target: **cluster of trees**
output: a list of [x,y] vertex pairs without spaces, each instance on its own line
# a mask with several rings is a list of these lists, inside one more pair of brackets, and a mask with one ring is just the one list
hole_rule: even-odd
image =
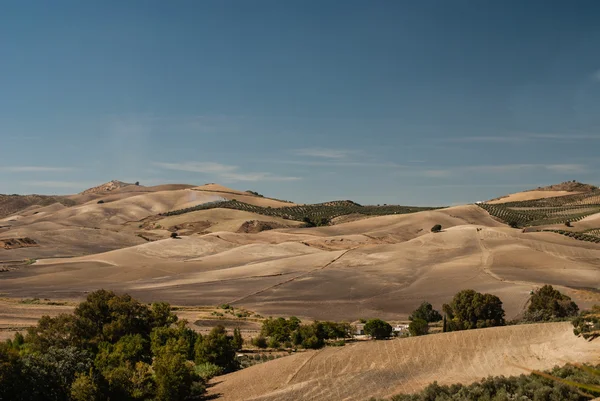
[[442,315],[436,310],[432,306],[429,302],[423,302],[409,317],[410,322],[409,327],[409,332],[411,336],[416,336],[425,335],[429,333],[429,323],[438,322],[443,319]]
[[[593,391],[593,388],[600,388],[600,376],[591,374],[585,369],[580,369],[571,365],[567,365],[563,367],[557,367],[546,373],[555,378],[555,380],[535,374],[506,377],[502,376],[490,377],[469,385],[457,384],[441,386],[435,382],[427,387],[419,393],[407,395],[403,394],[391,397],[391,401],[443,401],[484,400],[538,400],[583,401],[600,395],[600,391]],[[556,379],[561,379],[574,383],[586,385],[586,392],[580,391]],[[600,366],[594,367],[597,371]],[[373,397],[370,401],[376,401]]]
[[542,321],[549,321],[577,316],[579,309],[576,303],[572,301],[570,297],[561,293],[550,285],[546,285],[534,291],[530,298],[530,302],[524,317],[525,321],[539,322]]
[[294,346],[309,349],[316,349],[321,348],[325,345],[326,340],[337,339],[350,338],[351,328],[348,323],[341,323],[326,321],[316,321],[310,324],[302,324],[298,318],[294,317],[287,319],[281,317],[279,318],[268,318],[263,323],[260,336],[252,340],[253,344],[261,348],[269,347],[273,348],[277,348],[283,345],[287,348]]
[[505,312],[502,306],[502,302],[497,296],[490,294],[483,294],[470,289],[459,291],[455,296],[450,303],[443,305],[443,310],[446,315],[444,331],[455,331],[498,326],[505,326]]
[[205,382],[213,375],[238,369],[235,354],[242,347],[242,339],[238,330],[230,337],[223,326],[217,326],[207,335],[203,336],[186,327],[186,321],[178,321],[167,303],[154,303],[149,307],[126,295],[117,295],[110,291],[100,290],[90,294],[70,315],[64,314],[54,317],[43,316],[36,326],[29,329],[25,336],[18,334],[11,340],[0,343],[0,400],[144,400],[151,399],[163,401],[197,399],[205,391]]
[[306,216],[302,218],[302,220],[305,224],[306,227],[318,227],[325,226],[329,225],[331,220],[327,217],[312,217]]

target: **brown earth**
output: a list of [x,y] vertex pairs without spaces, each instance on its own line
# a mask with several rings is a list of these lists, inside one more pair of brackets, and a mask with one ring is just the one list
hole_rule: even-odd
[[273,222],[264,221],[258,220],[245,221],[236,232],[239,233],[256,233],[260,232],[274,229],[279,228],[286,228],[289,226]]

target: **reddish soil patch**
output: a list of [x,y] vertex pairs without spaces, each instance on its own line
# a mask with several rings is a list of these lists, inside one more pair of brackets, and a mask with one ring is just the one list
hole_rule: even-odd
[[237,233],[258,233],[264,231],[280,228],[287,228],[288,226],[273,222],[269,222],[256,220],[248,221],[243,223],[237,231]]

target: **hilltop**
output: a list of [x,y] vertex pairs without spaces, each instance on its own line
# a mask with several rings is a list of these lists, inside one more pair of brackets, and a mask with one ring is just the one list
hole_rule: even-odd
[[588,184],[581,183],[574,180],[556,184],[537,188],[511,194],[492,199],[486,202],[490,204],[515,202],[522,201],[542,199],[576,194],[577,193],[586,193],[598,190],[598,187]]
[[113,191],[117,189],[136,184],[125,183],[121,181],[116,180],[112,180],[108,182],[95,187],[90,188],[81,192],[80,195],[105,193]]
[[590,184],[585,184],[574,180],[572,181],[568,181],[558,184],[551,185],[543,187],[539,187],[534,190],[538,191],[556,191],[579,192],[587,192],[591,191],[598,190],[598,187]]

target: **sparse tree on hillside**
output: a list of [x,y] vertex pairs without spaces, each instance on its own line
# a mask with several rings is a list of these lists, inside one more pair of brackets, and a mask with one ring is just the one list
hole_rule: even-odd
[[439,224],[434,225],[431,229],[431,233],[432,232],[436,233],[441,231],[442,230],[442,226]]
[[570,297],[553,288],[551,285],[545,285],[534,292],[531,297],[529,306],[525,315],[525,320],[534,321],[544,321],[569,317],[577,315],[579,309],[576,303],[572,301]]

